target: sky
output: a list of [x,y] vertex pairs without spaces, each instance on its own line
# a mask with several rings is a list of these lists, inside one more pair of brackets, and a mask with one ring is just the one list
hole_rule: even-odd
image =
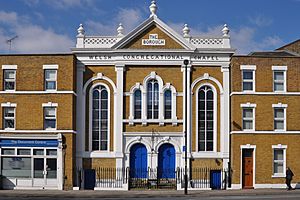
[[[150,12],[148,8],[152,0],[0,0],[0,54],[15,53],[58,53],[71,52],[70,48],[75,46],[77,30],[80,23],[82,23],[87,35],[117,35],[116,29],[121,22],[125,29],[125,33],[129,32],[149,17]],[[191,30],[190,35],[195,36],[206,35],[217,36],[221,36],[221,29],[225,23],[229,26],[232,46],[237,49],[237,54],[247,54],[252,51],[273,50],[300,38],[300,0],[157,0],[158,11],[157,16],[172,28],[181,34],[184,24],[187,23]],[[7,40],[15,36],[19,36],[11,42],[11,49]]]

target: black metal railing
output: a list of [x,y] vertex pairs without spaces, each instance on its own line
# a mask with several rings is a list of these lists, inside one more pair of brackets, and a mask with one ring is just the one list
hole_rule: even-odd
[[96,176],[96,182],[95,187],[104,188],[122,188],[124,183],[127,183],[127,174],[125,169],[123,168],[97,168],[96,170],[95,168]]
[[[184,168],[170,169],[146,168],[141,169],[131,168],[96,168],[91,170],[95,173],[83,173],[86,170],[78,169],[76,170],[75,181],[74,185],[79,186],[81,185],[82,180],[89,181],[94,181],[96,182],[91,184],[99,188],[123,188],[128,186],[128,189],[177,189],[177,187],[184,188],[184,178],[185,170]],[[193,168],[187,170],[188,178],[188,187],[193,188],[197,188],[226,189],[227,185],[227,171],[223,169],[218,169],[205,167],[203,168]],[[84,177],[87,174],[94,176],[90,178]],[[92,185],[86,183],[83,185]],[[91,171],[90,169],[87,170]]]
[[163,170],[155,168],[154,169],[150,168],[144,169],[136,169],[132,168],[127,170],[129,170],[129,188],[132,189],[176,189],[177,181],[176,170],[174,169],[165,169]]

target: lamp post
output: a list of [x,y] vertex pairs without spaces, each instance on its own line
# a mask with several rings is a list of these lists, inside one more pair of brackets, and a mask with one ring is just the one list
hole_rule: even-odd
[[188,184],[187,167],[187,135],[187,102],[188,104],[187,97],[187,87],[188,83],[187,78],[187,67],[189,63],[189,60],[185,59],[183,62],[183,63],[185,67],[185,119],[184,117],[185,123],[184,131],[185,143],[185,149],[184,147],[185,153],[185,166],[184,183],[184,193],[186,196],[188,192],[187,187],[188,189]]

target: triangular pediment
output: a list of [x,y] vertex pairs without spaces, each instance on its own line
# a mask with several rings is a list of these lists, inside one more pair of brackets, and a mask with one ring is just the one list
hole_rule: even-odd
[[118,42],[111,48],[118,49],[168,49],[189,50],[194,50],[195,48],[184,38],[156,17],[156,16],[152,16]]

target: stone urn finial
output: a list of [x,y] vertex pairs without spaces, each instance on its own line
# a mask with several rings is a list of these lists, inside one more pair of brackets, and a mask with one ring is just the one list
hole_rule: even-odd
[[80,37],[84,36],[85,32],[83,25],[84,24],[80,24],[78,29],[77,30],[78,33],[77,36]]
[[222,30],[223,36],[224,37],[228,37],[229,35],[230,30],[229,29],[227,25],[228,24],[224,24],[224,26]]
[[123,37],[124,35],[123,30],[124,32],[124,28],[122,24],[122,23],[120,23],[117,29],[118,36],[117,34],[118,37]]
[[150,17],[155,16],[156,16],[157,8],[156,1],[153,0],[151,3],[150,7],[149,5],[150,13],[151,11]]
[[184,24],[184,28],[182,29],[183,33],[183,37],[190,37],[189,32],[190,34],[190,29],[187,24]]

